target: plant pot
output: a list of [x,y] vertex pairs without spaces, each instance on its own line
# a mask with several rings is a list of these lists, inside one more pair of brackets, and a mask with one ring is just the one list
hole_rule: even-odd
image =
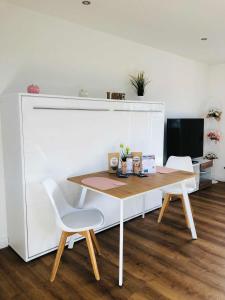
[[121,171],[123,175],[124,173],[124,176],[127,172],[127,162],[126,161],[122,161],[121,164]]
[[143,101],[145,100],[145,96],[144,95],[142,96],[138,96],[138,100]]

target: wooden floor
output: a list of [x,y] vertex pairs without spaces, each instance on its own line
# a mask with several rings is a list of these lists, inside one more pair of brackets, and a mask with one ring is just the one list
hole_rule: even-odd
[[91,268],[85,243],[82,241],[76,244],[73,250],[65,250],[58,274],[54,283],[49,282],[50,270],[54,259],[55,253],[50,254],[29,263],[24,263],[11,249],[7,248],[0,251],[0,299],[74,299],[129,299],[133,300],[152,299],[175,299],[180,300],[193,299],[225,299],[225,183],[219,183],[206,190],[196,193],[191,197],[198,236],[198,241],[192,241],[190,233],[185,227],[185,223],[181,207],[179,202],[173,202],[160,225],[156,224],[159,210],[146,215],[146,219],[138,218],[125,224],[125,281],[123,289],[117,286],[118,268],[118,247],[119,227],[114,228],[97,235],[103,254],[98,260],[102,280],[99,282],[95,281]]

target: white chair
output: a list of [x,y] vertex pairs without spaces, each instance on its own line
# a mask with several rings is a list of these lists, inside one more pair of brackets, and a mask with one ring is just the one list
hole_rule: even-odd
[[86,238],[87,245],[93,269],[96,280],[100,280],[100,277],[97,264],[94,250],[93,243],[99,255],[100,255],[100,249],[96,237],[93,230],[103,225],[104,221],[104,217],[100,211],[96,209],[79,209],[75,208],[68,204],[62,193],[60,189],[54,180],[49,178],[43,181],[43,185],[49,197],[54,210],[57,225],[62,231],[60,242],[51,274],[50,281],[53,282],[55,278],[59,265],[62,254],[68,237],[77,233],[82,236]]
[[[185,216],[186,223],[188,228],[190,228],[190,226],[187,215],[184,203],[184,202],[181,185],[177,184],[173,185],[173,186],[163,189],[164,195],[164,199],[163,203],[158,219],[158,223],[160,223],[164,214],[165,211],[168,207],[170,202],[174,196],[182,201],[182,204]],[[166,164],[166,167],[190,172],[194,172],[192,161],[190,157],[182,157],[170,156]],[[196,190],[196,182],[195,178],[188,180],[186,184],[186,189],[188,194],[191,193]]]

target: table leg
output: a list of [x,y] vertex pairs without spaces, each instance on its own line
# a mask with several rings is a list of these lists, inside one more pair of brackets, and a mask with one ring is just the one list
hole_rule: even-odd
[[143,195],[142,204],[142,218],[145,218],[145,206],[146,194]]
[[124,204],[124,200],[120,200],[120,228],[119,245],[119,286],[122,286],[123,284],[123,247],[124,229],[123,217],[123,213],[124,207],[123,209]]
[[[81,193],[78,205],[79,208],[82,208],[84,205],[86,195],[87,191],[87,190],[88,189],[83,187]],[[68,249],[73,249],[74,244],[75,240],[75,237],[73,236],[71,236],[69,240],[68,247]]]
[[187,192],[185,182],[182,182],[181,184],[183,196],[185,208],[187,215],[188,221],[189,219],[190,228],[192,236],[192,239],[197,239],[197,236],[194,222],[191,208],[190,203],[189,197]]
[[87,190],[88,189],[83,187],[81,193],[78,205],[79,208],[83,208],[84,204],[87,191]]

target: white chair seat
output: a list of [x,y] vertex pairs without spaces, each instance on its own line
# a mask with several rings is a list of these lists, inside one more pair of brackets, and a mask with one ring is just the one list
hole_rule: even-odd
[[104,224],[104,218],[102,214],[99,210],[95,209],[77,209],[72,212],[67,214],[62,217],[62,222],[64,223],[65,229],[66,231],[70,232],[74,232],[74,231],[78,232],[85,231],[99,227]]
[[[162,191],[166,194],[170,194],[179,195],[183,193],[180,185],[178,184],[176,184],[167,188],[162,189]],[[186,189],[188,194],[193,193],[191,192],[195,191],[195,188],[193,186],[193,184],[188,184],[187,182],[186,187]]]

